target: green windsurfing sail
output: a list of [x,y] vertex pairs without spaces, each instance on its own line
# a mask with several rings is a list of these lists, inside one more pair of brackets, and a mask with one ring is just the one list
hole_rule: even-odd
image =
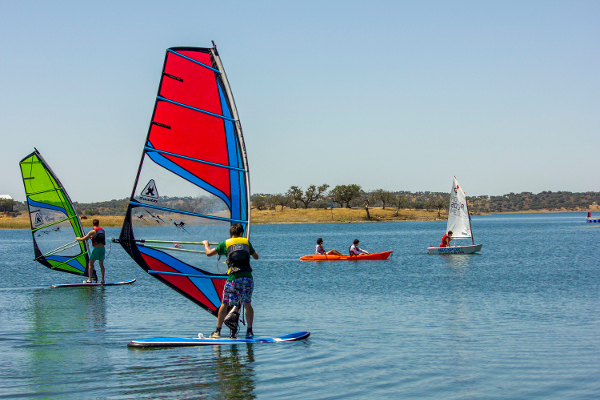
[[81,223],[69,197],[59,180],[37,150],[20,161],[20,165],[29,212],[36,261],[49,268],[79,275],[87,276],[88,254],[88,249],[86,241],[77,241],[76,237],[84,236]]

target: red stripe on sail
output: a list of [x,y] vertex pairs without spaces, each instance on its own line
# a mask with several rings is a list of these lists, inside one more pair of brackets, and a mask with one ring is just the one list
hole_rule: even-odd
[[[165,64],[164,73],[177,78],[163,77],[159,94],[167,99],[217,114],[221,114],[221,105],[219,93],[214,71],[199,65],[176,55],[169,53]],[[204,53],[188,52],[182,52],[182,54],[195,59],[208,57],[208,61],[200,61],[211,67],[210,56]]]
[[[196,300],[209,308],[213,311],[216,311],[218,307],[213,304],[196,286],[189,278],[183,276],[165,275],[160,275],[161,278],[167,281]],[[152,270],[180,273],[181,272],[167,265],[156,259],[145,254],[141,253],[144,260]],[[210,279],[214,282],[218,279]],[[222,288],[221,291],[216,293],[222,293]]]
[[219,295],[220,298],[222,298],[222,295],[226,281],[226,279],[211,279],[216,291]]
[[[149,141],[154,148],[192,158],[228,166],[227,145],[223,122],[220,118],[194,111],[161,100],[157,104],[153,122],[168,126],[170,129],[156,124],[152,124],[149,136]],[[205,164],[165,155],[168,159],[204,181],[210,184],[231,198],[230,174],[228,169]]]

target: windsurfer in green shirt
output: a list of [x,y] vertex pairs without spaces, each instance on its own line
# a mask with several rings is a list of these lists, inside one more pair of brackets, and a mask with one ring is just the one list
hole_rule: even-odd
[[[244,232],[242,225],[238,223],[230,226],[230,232],[231,238],[218,244],[214,249],[211,249],[207,240],[202,241],[205,247],[206,255],[210,257],[217,254],[227,256],[228,269],[227,273],[229,276],[225,284],[222,297],[222,302],[218,312],[218,317],[216,330],[210,336],[210,338],[220,338],[222,325],[227,315],[228,306],[244,305],[247,321],[247,328],[246,337],[252,337],[253,333],[252,328],[254,312],[251,301],[254,285],[250,263],[250,255],[257,261],[259,257],[248,240],[242,236]],[[236,333],[232,331],[232,336]]]

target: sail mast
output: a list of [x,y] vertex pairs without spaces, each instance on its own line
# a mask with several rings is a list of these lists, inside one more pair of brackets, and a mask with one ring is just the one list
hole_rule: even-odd
[[469,222],[469,230],[471,235],[472,241],[473,246],[474,244],[474,238],[471,221],[471,217],[468,205],[468,201],[465,192],[465,202],[467,214]]
[[[227,95],[232,115],[235,121],[234,123],[239,141],[241,156],[241,160],[243,168],[246,172],[244,176],[245,185],[247,189],[245,192],[246,200],[246,204],[251,205],[250,194],[249,169],[243,133],[235,101],[224,69],[217,48],[216,44],[212,41],[213,46],[212,53],[217,68],[220,72],[223,84],[223,88]],[[248,206],[246,211],[248,223],[246,225],[244,232],[245,237],[249,239],[250,233],[250,219],[251,207]]]

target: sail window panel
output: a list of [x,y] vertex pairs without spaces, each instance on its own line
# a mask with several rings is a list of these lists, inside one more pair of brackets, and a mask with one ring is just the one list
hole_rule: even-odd
[[[64,246],[73,242],[76,236],[69,220],[67,220],[35,231],[33,234],[34,240],[42,254],[47,254],[51,252],[55,255],[62,256],[74,257],[82,253],[81,249],[80,242],[73,243],[73,246]],[[63,248],[63,251],[54,252],[55,250]]]
[[228,165],[227,141],[224,124],[221,118],[202,113],[163,101],[157,101],[154,116],[149,135],[148,140],[154,148],[184,156],[224,165]]
[[34,202],[30,200],[28,203],[29,205],[29,209],[31,224],[32,229],[37,229],[50,224],[54,224],[60,221],[64,220],[68,218],[67,214],[62,210],[57,209],[53,206],[46,206],[45,204],[41,204],[37,206],[33,206]]
[[[168,53],[163,73],[179,79],[174,79],[167,76],[163,75],[162,83],[159,91],[159,95],[173,101],[214,113],[221,114],[221,108],[215,72],[209,69],[171,53]],[[208,60],[204,64],[212,66],[209,55]]]
[[[199,164],[192,161],[177,159],[179,164],[175,165],[160,154],[152,152],[144,156],[144,161],[134,193],[133,199],[142,204],[176,210],[186,213],[191,213],[227,219],[231,218],[230,202],[223,192],[208,183],[211,179],[210,171],[202,177],[206,178],[206,181],[184,168],[188,164]],[[217,172],[220,168],[202,165]],[[225,170],[227,175],[230,170]],[[153,161],[151,155],[157,162]]]
[[[218,243],[227,239],[229,235],[230,222],[201,218],[185,214],[170,212],[148,207],[138,206],[131,209],[131,220],[135,238],[139,240],[156,240],[161,242],[146,242],[138,244],[141,252],[148,254],[154,254],[154,258],[158,258],[168,265],[174,265],[178,262],[182,262],[190,266],[215,274],[225,274],[226,266],[217,262],[216,258],[209,258],[196,251],[204,251],[204,246],[198,243],[203,240],[207,240],[212,243]],[[163,256],[159,257],[157,252],[166,254],[170,257]],[[199,244],[176,243],[178,242],[196,242]]]

